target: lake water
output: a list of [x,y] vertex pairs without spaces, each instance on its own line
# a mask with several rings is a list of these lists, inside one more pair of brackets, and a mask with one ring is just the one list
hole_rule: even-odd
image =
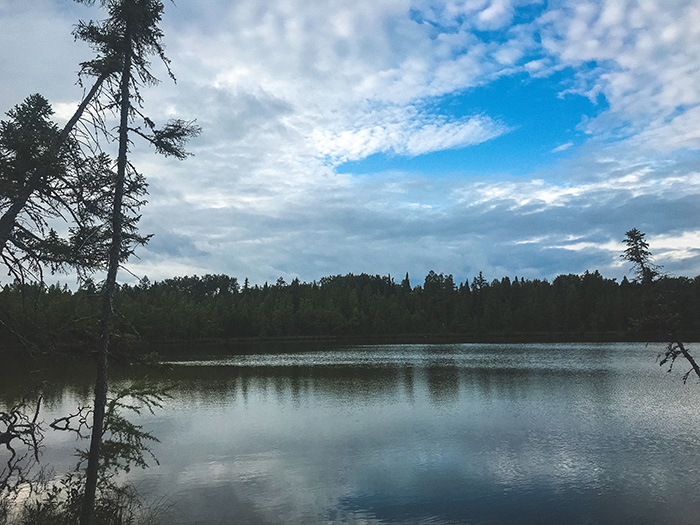
[[[172,359],[173,371],[153,375],[159,380],[177,381],[165,408],[139,421],[163,441],[153,448],[161,464],[133,474],[133,480],[143,490],[169,503],[166,523],[310,524],[329,523],[387,524],[392,523],[478,524],[487,523],[698,523],[700,514],[700,384],[682,382],[683,365],[670,375],[654,361],[664,345],[622,344],[563,344],[467,345],[392,345],[333,348],[314,347],[303,351]],[[48,402],[47,409],[56,414],[89,397],[90,386],[75,379]],[[69,453],[76,444],[70,436],[47,436],[44,460],[69,467],[74,462]],[[698,344],[689,348],[700,355]]]

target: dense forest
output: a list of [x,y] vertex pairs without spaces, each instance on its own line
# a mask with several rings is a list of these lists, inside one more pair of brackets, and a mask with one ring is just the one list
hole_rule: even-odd
[[[685,338],[697,341],[700,327],[700,278],[662,277],[647,287],[636,281],[607,279],[597,271],[557,276],[553,281],[503,278],[489,282],[480,274],[470,282],[455,283],[453,276],[431,271],[420,284],[412,284],[408,275],[398,283],[390,276],[348,274],[326,277],[311,283],[278,279],[275,284],[249,286],[247,278],[241,286],[237,278],[224,275],[179,277],[151,283],[146,277],[137,285],[121,285],[115,295],[115,328],[119,341],[163,342],[247,338],[302,337],[429,338],[449,337],[469,341],[510,340],[664,340],[668,334],[668,326],[655,326],[644,318],[661,296],[664,308]],[[61,342],[88,346],[99,317],[99,288],[89,280],[75,292],[62,285],[49,286],[8,284],[0,290],[1,340],[7,344],[29,344],[39,347]]]

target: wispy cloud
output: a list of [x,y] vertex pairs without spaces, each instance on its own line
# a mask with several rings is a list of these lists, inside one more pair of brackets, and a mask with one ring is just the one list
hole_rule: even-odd
[[421,115],[412,107],[390,116],[386,122],[375,118],[373,127],[358,127],[333,134],[329,132],[318,131],[312,133],[311,139],[323,156],[330,158],[332,163],[361,159],[376,153],[385,152],[401,155],[415,156],[432,152],[465,147],[482,143],[508,132],[508,127],[486,116],[477,116],[453,120],[440,116]]
[[572,146],[573,146],[573,142],[569,141],[556,147],[552,149],[552,153],[556,153],[564,151],[568,149]]

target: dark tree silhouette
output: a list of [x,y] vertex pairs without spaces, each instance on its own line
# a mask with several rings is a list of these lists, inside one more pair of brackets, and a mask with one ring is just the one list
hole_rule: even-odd
[[635,228],[626,232],[626,237],[624,241],[627,247],[621,257],[632,263],[638,280],[646,288],[653,299],[647,310],[643,323],[653,326],[660,326],[667,330],[670,337],[665,352],[659,356],[661,366],[668,364],[670,372],[678,357],[683,357],[692,366],[682,378],[685,383],[692,372],[700,379],[700,367],[688,350],[682,340],[676,314],[670,308],[667,293],[663,290],[651,290],[660,274],[660,266],[654,264],[648,243],[644,240],[645,234]]
[[47,221],[53,218],[70,216],[76,223],[74,233],[81,230],[84,221],[90,222],[90,206],[85,206],[86,200],[100,198],[94,192],[101,182],[98,177],[92,177],[91,170],[95,165],[86,158],[79,147],[80,141],[76,136],[76,127],[101,92],[105,80],[114,72],[112,63],[95,70],[95,81],[66,125],[61,130],[49,120],[52,110],[46,99],[36,93],[8,113],[9,120],[3,122],[0,128],[0,241],[0,255],[10,271],[23,280],[27,271],[39,278],[42,265],[50,265],[54,270],[65,264],[86,264],[92,268],[95,262],[76,255],[75,249],[85,243],[74,243],[72,250],[67,249],[68,240],[62,239],[48,225]]
[[0,411],[0,446],[4,445],[10,455],[6,462],[0,466],[0,498],[19,492],[23,486],[31,481],[30,474],[33,463],[38,462],[40,446],[43,439],[43,434],[39,419],[39,413],[43,397],[39,396],[33,408],[25,398],[15,404],[6,411]]
[[4,264],[13,275],[22,280],[29,276],[41,281],[42,266],[48,266],[53,270],[59,269],[63,264],[71,262],[70,241],[59,236],[49,223],[53,219],[76,219],[75,223],[80,223],[79,196],[82,192],[84,162],[76,142],[72,137],[62,137],[62,133],[50,119],[53,111],[47,100],[39,94],[34,94],[8,112],[8,119],[0,122],[0,209],[4,213],[0,219],[0,255]]
[[645,234],[640,232],[636,227],[626,232],[626,236],[623,241],[627,247],[620,257],[632,263],[635,271],[637,280],[643,284],[648,284],[658,277],[661,267],[653,263],[653,259],[648,244],[645,240]]
[[[160,0],[99,0],[100,5],[108,11],[108,18],[100,22],[80,22],[75,31],[76,38],[88,42],[96,52],[96,58],[82,64],[81,74],[90,75],[100,74],[114,63],[117,73],[107,78],[106,98],[102,103],[102,111],[114,111],[119,117],[117,137],[118,147],[115,180],[111,197],[110,233],[106,279],[103,288],[101,327],[101,342],[96,355],[97,363],[91,442],[87,463],[85,492],[80,521],[84,525],[92,522],[99,471],[101,441],[103,433],[108,390],[107,373],[114,296],[119,265],[125,251],[129,253],[128,243],[135,238],[125,238],[125,229],[129,224],[124,212],[124,199],[130,185],[142,185],[143,178],[128,160],[132,134],[137,134],[150,142],[158,153],[184,159],[187,155],[184,149],[185,141],[199,133],[199,128],[192,123],[179,120],[169,121],[161,130],[141,112],[142,98],[139,89],[145,85],[155,85],[158,81],[149,71],[150,57],[154,55],[162,60],[174,80],[161,41],[163,34],[159,28],[164,6]],[[111,134],[101,120],[94,123],[106,136]],[[137,117],[143,121],[143,127],[133,126]],[[96,0],[77,0],[83,3],[94,4]]]

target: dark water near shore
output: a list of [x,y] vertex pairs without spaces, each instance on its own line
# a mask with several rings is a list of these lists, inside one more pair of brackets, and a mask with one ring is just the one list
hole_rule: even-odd
[[[700,387],[695,380],[683,385],[680,372],[668,374],[654,361],[663,345],[620,344],[470,345],[383,345],[231,356],[198,356],[197,360],[173,359],[170,373],[151,373],[156,380],[176,380],[172,399],[154,415],[145,415],[140,422],[163,441],[153,448],[162,465],[131,473],[139,488],[169,503],[166,523],[697,523],[700,512]],[[90,386],[77,375],[49,399],[48,410],[58,413],[89,397]],[[72,437],[47,435],[44,460],[66,469],[75,462],[69,455],[76,444]]]

